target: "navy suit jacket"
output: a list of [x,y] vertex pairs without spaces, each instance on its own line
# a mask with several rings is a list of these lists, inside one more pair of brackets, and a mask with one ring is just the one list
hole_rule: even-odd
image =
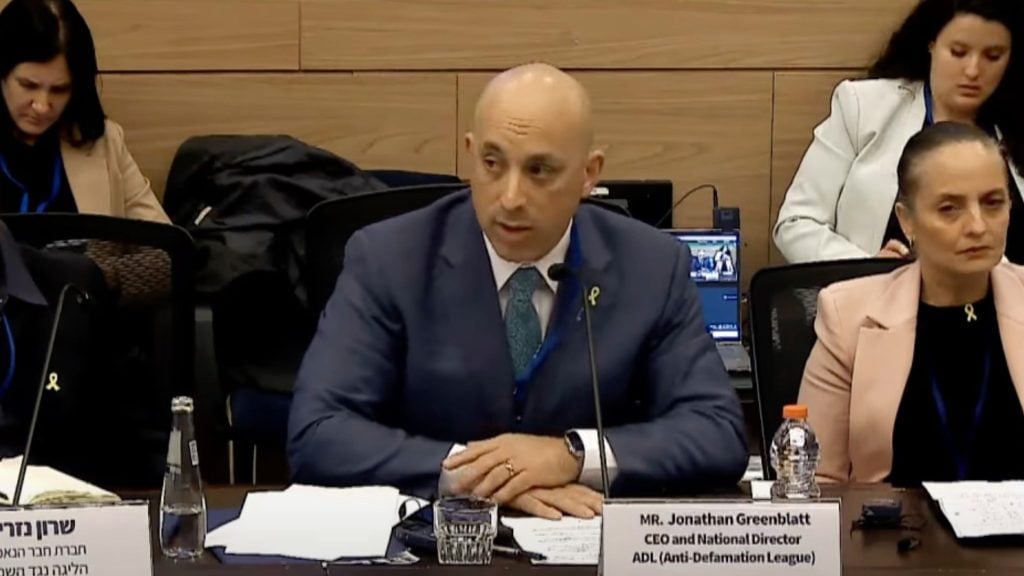
[[[578,283],[561,282],[545,338],[557,340],[518,398],[514,398],[515,380],[491,263],[467,192],[451,195],[426,208],[366,228],[354,235],[346,247],[345,266],[300,369],[289,421],[289,459],[295,481],[339,486],[385,484],[428,497],[435,493],[441,465],[453,444],[484,439],[508,432],[560,436],[570,429],[595,427],[585,332]],[[739,480],[746,466],[747,455],[741,409],[703,320],[698,292],[689,275],[689,254],[678,241],[648,226],[594,206],[582,205],[576,213],[569,254],[577,254],[600,290],[592,320],[607,439],[616,456],[619,473],[612,489],[617,496],[684,491]]]

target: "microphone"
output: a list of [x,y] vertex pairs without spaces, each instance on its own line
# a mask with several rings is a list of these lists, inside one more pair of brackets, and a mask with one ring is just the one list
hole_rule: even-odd
[[50,333],[39,384],[29,427],[25,446],[12,502],[12,506],[18,506],[26,474],[43,395],[50,378],[50,366],[53,349],[62,317],[64,305],[69,292],[75,292],[76,299],[80,304],[87,302],[90,298],[87,292],[71,284],[65,284],[60,293]]
[[551,280],[558,282],[575,277],[580,285],[580,294],[583,305],[586,336],[596,423],[596,428],[598,439],[602,490],[605,500],[609,499],[609,483],[604,429],[603,425],[599,383],[597,373],[593,334],[591,323],[591,306],[587,297],[588,287],[584,278],[593,275],[585,270],[575,270],[562,262],[551,266],[548,270],[548,275]]

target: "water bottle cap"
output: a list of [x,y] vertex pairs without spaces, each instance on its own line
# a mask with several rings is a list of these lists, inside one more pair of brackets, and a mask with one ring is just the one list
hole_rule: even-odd
[[171,405],[172,412],[192,412],[194,405],[192,397],[183,396],[173,397]]
[[794,404],[784,406],[783,411],[783,419],[806,419],[808,415],[808,410],[807,406]]

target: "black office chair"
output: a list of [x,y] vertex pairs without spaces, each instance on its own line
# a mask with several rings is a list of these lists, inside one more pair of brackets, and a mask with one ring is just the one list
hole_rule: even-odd
[[353,234],[365,226],[422,208],[445,196],[467,188],[465,183],[448,183],[396,188],[324,201],[316,205],[307,215],[306,238],[306,265],[305,276],[309,306],[315,312],[320,312],[333,292],[336,280],[343,267],[345,246]]
[[113,297],[109,349],[114,354],[108,382],[97,382],[97,386],[115,387],[118,406],[110,408],[117,418],[125,418],[138,433],[136,438],[125,438],[134,448],[145,452],[145,469],[121,470],[113,481],[132,487],[158,486],[161,481],[170,427],[170,399],[178,395],[196,396],[193,372],[195,318],[193,304],[194,249],[191,237],[184,229],[170,225],[96,215],[74,214],[7,214],[0,216],[17,242],[45,250],[62,250],[84,254],[93,260],[101,270]]
[[762,468],[766,479],[775,479],[769,457],[770,444],[776,431],[781,424],[783,406],[797,401],[805,364],[816,341],[814,329],[818,291],[835,282],[870,275],[887,273],[905,264],[906,260],[888,259],[862,259],[809,263],[762,269],[753,276],[749,293],[754,395],[760,422]]
[[[345,246],[354,233],[365,226],[425,207],[437,200],[452,193],[467,189],[467,183],[451,183],[396,188],[321,202],[310,211],[307,217],[306,240],[306,284],[310,308],[319,314],[334,290],[336,281],[343,268]],[[585,199],[584,203],[602,208],[629,218],[629,212],[621,205],[596,199]]]

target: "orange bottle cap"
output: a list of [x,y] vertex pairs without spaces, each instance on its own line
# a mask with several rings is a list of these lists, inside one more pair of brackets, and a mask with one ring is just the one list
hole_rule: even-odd
[[807,406],[794,404],[784,406],[783,411],[783,419],[806,419],[808,415],[808,410]]

